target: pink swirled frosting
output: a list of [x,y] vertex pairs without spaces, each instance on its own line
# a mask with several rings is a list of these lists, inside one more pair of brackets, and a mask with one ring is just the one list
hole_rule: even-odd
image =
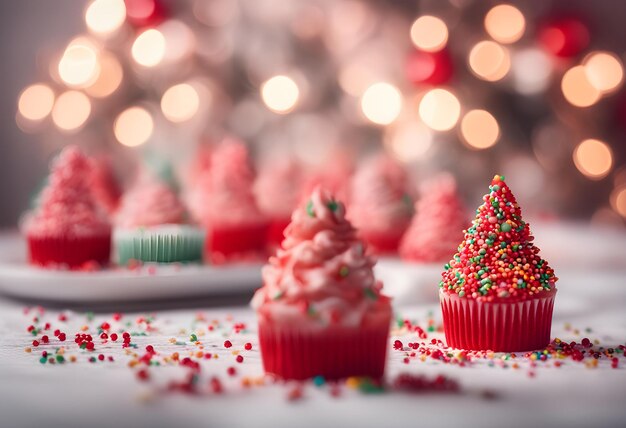
[[353,326],[362,326],[389,315],[391,310],[389,298],[381,293],[382,283],[376,280],[373,273],[374,259],[365,253],[364,244],[357,239],[355,229],[345,217],[344,205],[333,199],[329,192],[317,188],[308,201],[303,203],[293,214],[291,223],[285,232],[285,239],[277,253],[263,269],[263,287],[256,291],[252,304],[261,317],[271,321],[304,323],[323,327],[332,325]]
[[111,230],[110,224],[103,213],[97,208],[89,186],[91,174],[91,162],[77,147],[68,145],[52,163],[48,185],[42,192],[40,206],[28,218],[24,225],[26,233],[32,236],[57,236],[72,237],[99,236],[109,234]]
[[198,180],[196,188],[190,196],[189,205],[195,219],[200,223],[208,227],[223,225],[244,224],[257,223],[263,220],[253,192],[253,187],[255,176],[250,164],[246,147],[243,143],[233,140],[227,140],[218,146],[212,154],[211,167],[202,173]]
[[380,155],[366,161],[354,176],[351,185],[351,198],[348,213],[348,217],[358,229],[386,232],[394,235],[402,233],[410,223],[413,213],[407,174],[402,166],[387,156]]
[[146,227],[168,224],[181,224],[185,222],[186,211],[183,205],[173,190],[166,184],[155,178],[151,178],[147,176],[144,176],[136,182],[136,184],[123,195],[115,219],[116,226],[123,228]]
[[425,184],[422,191],[423,197],[415,204],[416,214],[411,224],[402,239],[399,249],[399,253],[402,259],[427,262],[446,262],[457,248],[463,237],[462,231],[465,227],[467,222],[466,213],[462,201],[457,193],[456,182],[450,174],[441,174]]
[[269,162],[262,168],[254,187],[255,192],[260,210],[266,215],[273,218],[290,218],[291,214],[296,207],[301,198],[303,179],[302,166],[292,158]]

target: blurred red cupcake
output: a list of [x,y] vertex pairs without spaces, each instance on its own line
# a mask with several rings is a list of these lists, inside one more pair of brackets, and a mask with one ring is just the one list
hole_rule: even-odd
[[104,210],[107,214],[111,215],[117,210],[122,193],[122,191],[114,172],[109,157],[101,156],[96,158],[92,159],[91,184],[92,193],[96,202],[100,208]]
[[267,162],[263,165],[255,184],[255,192],[260,211],[269,219],[268,244],[272,247],[277,247],[284,238],[284,230],[290,222],[291,214],[300,200],[303,182],[303,176],[302,165],[292,158],[283,158]]
[[462,231],[467,222],[465,209],[457,191],[456,181],[451,174],[440,174],[423,185],[421,198],[415,205],[415,214],[411,223],[402,238],[399,248],[399,254],[405,261],[430,263],[447,261],[462,239]]
[[413,203],[407,175],[403,167],[394,160],[386,155],[378,155],[369,159],[360,166],[353,178],[351,184],[351,197],[348,212],[348,217],[359,231],[360,236],[378,253],[396,253],[399,243],[413,216]]
[[285,238],[275,257],[271,257],[263,272],[263,287],[256,292],[252,304],[258,314],[260,350],[265,371],[286,379],[300,380],[318,376],[328,379],[338,379],[353,376],[383,377],[392,311],[389,298],[382,294],[382,283],[376,280],[373,273],[374,260],[366,253],[364,244],[358,238],[355,230],[346,218],[343,204],[334,199],[329,192],[318,189],[293,214],[292,221],[285,232]]
[[190,199],[190,209],[196,221],[207,230],[206,254],[211,263],[258,260],[266,256],[266,244],[268,225],[267,219],[260,213],[253,191],[255,176],[249,161],[247,149],[243,143],[230,139],[223,142],[214,150],[211,160],[211,167],[202,174]]
[[52,163],[48,185],[42,192],[40,204],[24,223],[23,229],[28,241],[29,259],[32,264],[50,267],[67,267],[73,269],[79,268],[88,263],[95,262],[101,265],[109,264],[111,248],[111,227],[105,216],[96,205],[90,186],[91,170],[91,162],[76,146],[67,146]]

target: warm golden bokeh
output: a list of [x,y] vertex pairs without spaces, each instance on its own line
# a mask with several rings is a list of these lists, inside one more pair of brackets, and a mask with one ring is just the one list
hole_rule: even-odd
[[588,178],[597,180],[606,177],[612,168],[613,162],[613,156],[612,151],[608,145],[600,140],[592,139],[587,139],[580,143],[575,149],[573,155],[574,162],[579,171]]
[[200,99],[198,93],[194,87],[186,83],[175,85],[166,90],[161,99],[161,108],[164,115],[167,119],[173,122],[183,122],[193,118],[198,111],[200,103]]
[[485,149],[491,147],[497,143],[500,133],[498,122],[490,113],[484,110],[470,110],[463,118],[461,122],[461,135],[463,139],[471,148],[478,149]]
[[64,131],[74,131],[80,128],[86,122],[90,115],[91,111],[91,103],[88,97],[82,92],[71,90],[61,94],[57,99],[52,110],[52,118],[55,125],[60,129]]
[[623,84],[624,71],[622,62],[615,54],[607,52],[593,52],[586,57],[583,63],[588,82],[597,90],[604,94],[613,92],[618,89]]
[[400,113],[402,108],[402,96],[399,90],[395,86],[385,82],[378,82],[367,88],[361,98],[361,109],[366,118],[372,122],[379,125],[387,125],[396,120]]
[[575,66],[567,71],[563,76],[561,83],[561,89],[566,100],[573,105],[577,107],[588,107],[594,104],[599,100],[601,95],[600,91],[591,84],[588,78],[584,66]]
[[419,17],[412,25],[410,32],[411,40],[416,47],[424,51],[431,52],[438,51],[445,47],[448,39],[448,29],[444,21],[436,17],[428,15]]
[[451,92],[444,89],[439,88],[431,90],[424,95],[419,104],[419,115],[423,122],[430,128],[437,131],[445,131],[454,127],[458,121],[460,115],[461,107],[460,103],[456,96]]
[[146,67],[153,67],[161,63],[165,55],[166,44],[165,39],[162,33],[155,29],[148,29],[138,36],[133,43],[131,52],[134,60],[139,64]]
[[74,87],[85,87],[94,83],[98,78],[100,71],[100,67],[97,53],[92,45],[88,43],[83,43],[80,41],[75,41],[68,46],[59,62],[58,69],[59,76],[67,86]]
[[505,48],[497,43],[490,41],[481,41],[472,48],[469,55],[469,65],[472,72],[478,77],[487,81],[497,81],[505,77],[509,71],[511,66],[511,61],[509,51]]
[[33,84],[23,90],[19,97],[18,104],[18,111],[20,115],[26,119],[33,121],[39,121],[44,119],[51,113],[54,103],[55,98],[53,90],[48,86],[44,84]]
[[97,98],[103,98],[108,96],[115,92],[122,82],[123,76],[123,69],[119,61],[112,53],[106,52],[100,52],[99,58],[100,68],[100,72],[98,77],[95,82],[86,88],[85,91],[91,96]]
[[123,145],[130,147],[134,147],[144,144],[151,136],[153,132],[154,126],[153,120],[151,114],[144,108],[135,106],[127,109],[120,114],[115,121],[114,128],[114,133],[118,141]]
[[125,20],[126,16],[126,8],[123,0],[94,0],[87,8],[85,14],[85,21],[89,30],[100,35],[108,35],[113,33],[121,27]]
[[487,32],[492,38],[498,42],[506,44],[517,42],[523,36],[526,24],[524,17],[520,10],[513,6],[508,4],[501,4],[492,8],[485,16],[484,25]]
[[266,106],[273,112],[283,114],[291,112],[295,108],[300,96],[300,92],[298,87],[294,80],[287,76],[283,75],[277,75],[264,82],[261,88],[261,97]]

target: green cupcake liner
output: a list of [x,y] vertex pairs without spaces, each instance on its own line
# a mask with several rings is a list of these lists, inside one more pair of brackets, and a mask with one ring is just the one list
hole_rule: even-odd
[[165,226],[146,229],[116,231],[115,238],[116,259],[119,265],[126,266],[132,260],[144,262],[167,263],[187,263],[202,262],[205,236],[204,231],[188,226]]

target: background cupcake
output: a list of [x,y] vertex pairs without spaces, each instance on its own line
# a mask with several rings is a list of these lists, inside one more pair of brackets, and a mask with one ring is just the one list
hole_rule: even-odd
[[206,249],[208,258],[214,263],[222,263],[232,261],[260,260],[266,256],[268,221],[259,209],[253,191],[255,176],[251,167],[246,146],[235,140],[228,140],[217,146],[212,155],[211,166],[201,177],[193,197],[194,215],[196,219],[207,231]]
[[284,237],[284,230],[290,222],[292,212],[296,208],[301,196],[304,176],[301,164],[291,158],[283,158],[285,159],[266,162],[261,169],[259,176],[255,183],[255,192],[259,208],[264,215],[269,219],[268,244],[272,247],[278,246]]
[[358,230],[360,235],[378,253],[396,253],[401,238],[409,224],[413,215],[413,203],[407,175],[402,166],[386,155],[379,155],[367,160],[357,171],[352,180],[348,216]]
[[123,195],[115,220],[116,226],[114,236],[117,260],[120,265],[126,265],[133,260],[147,262],[169,263],[174,262],[202,262],[204,235],[201,229],[188,224],[185,208],[173,190],[165,183],[147,174],[143,174],[133,187]]
[[79,268],[90,261],[105,265],[109,263],[111,247],[111,226],[104,214],[97,207],[89,186],[91,162],[76,146],[67,146],[53,162],[48,183],[41,194],[38,207],[28,216],[23,225],[23,230],[28,240],[29,260],[33,265]]
[[415,214],[411,223],[402,238],[399,248],[399,254],[405,261],[426,263],[445,262],[456,249],[462,238],[462,231],[466,224],[465,210],[458,194],[455,178],[448,174],[440,174],[425,184],[422,189],[422,195],[420,199],[415,205]]
[[510,352],[540,349],[549,344],[554,299],[556,292],[554,271],[539,255],[539,249],[534,245],[528,224],[523,221],[520,208],[515,198],[501,176],[496,175],[491,184],[489,193],[483,197],[484,203],[478,208],[476,218],[471,227],[467,229],[459,250],[445,268],[440,285],[440,297],[447,345],[456,348]]
[[345,217],[344,205],[334,200],[328,192],[317,189],[294,213],[281,248],[263,270],[263,287],[256,292],[251,305],[258,311],[261,353],[265,370],[286,379],[304,379],[318,375],[331,379],[353,376],[382,377],[384,370],[387,340],[391,317],[390,300],[381,293],[382,284],[374,279],[372,258],[365,254],[364,244],[357,239],[355,230]]

